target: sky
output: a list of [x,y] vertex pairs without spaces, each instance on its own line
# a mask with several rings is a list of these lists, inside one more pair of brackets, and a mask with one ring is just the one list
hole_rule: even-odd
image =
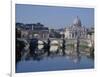
[[16,4],[15,11],[16,15],[15,13],[16,17],[15,15],[16,22],[20,22],[25,24],[30,23],[36,23],[40,22],[41,23],[47,27],[52,28],[64,28],[73,24],[74,19],[78,16],[80,18],[82,25],[82,26],[89,27],[94,26],[94,8],[83,8],[69,7],[53,6],[36,5],[20,4]]

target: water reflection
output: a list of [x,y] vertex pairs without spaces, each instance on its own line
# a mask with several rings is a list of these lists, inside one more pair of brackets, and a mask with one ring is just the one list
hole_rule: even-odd
[[90,48],[91,52],[88,54],[90,55],[86,55],[89,53],[88,52],[82,53],[79,47],[79,49],[74,48],[76,47],[71,45],[71,48],[67,46],[66,48],[65,44],[65,40],[63,38],[62,45],[59,45],[58,42],[55,41],[55,40],[51,42],[50,41],[48,38],[47,42],[46,42],[39,40],[38,42],[38,40],[34,38],[35,39],[31,39],[29,45],[30,43],[29,50],[30,51],[24,52],[21,56],[20,54],[20,59],[17,63],[16,61],[16,72],[27,72],[42,71],[47,71],[60,70],[75,69],[89,68],[93,68],[94,66],[94,62],[93,58],[94,60],[93,55],[94,57],[93,51],[95,50],[91,49]]

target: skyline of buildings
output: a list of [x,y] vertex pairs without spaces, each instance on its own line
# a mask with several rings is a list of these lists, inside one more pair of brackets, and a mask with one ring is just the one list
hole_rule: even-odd
[[[71,25],[67,26],[64,28],[55,29],[53,28],[51,29],[45,25],[42,24],[40,23],[30,23],[30,24],[16,23],[16,28],[18,28],[21,29],[21,35],[23,37],[31,38],[35,36],[38,36],[38,38],[42,38],[42,39],[48,39],[48,38],[65,38],[65,39],[77,39],[79,37],[80,39],[85,39],[88,38],[89,32],[90,31],[90,33],[92,32],[92,33],[94,33],[94,27],[86,28],[84,25],[81,24],[82,22],[81,22],[81,19],[77,16],[75,19],[73,19],[73,23]],[[90,30],[91,28],[92,30]],[[92,31],[93,30],[93,32]],[[93,29],[92,29],[93,28]],[[94,34],[93,35],[94,35]]]

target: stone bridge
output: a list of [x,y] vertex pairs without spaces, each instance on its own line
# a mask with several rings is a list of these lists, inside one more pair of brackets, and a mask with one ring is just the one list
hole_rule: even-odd
[[[59,45],[63,43],[63,40],[65,40],[65,45],[70,44],[76,44],[77,43],[77,39],[68,39],[56,38],[49,38],[50,42],[55,41],[56,41],[60,44]],[[91,42],[91,40],[89,39],[79,39],[81,45],[82,44],[89,45]],[[39,39],[42,41],[47,42],[47,39]]]

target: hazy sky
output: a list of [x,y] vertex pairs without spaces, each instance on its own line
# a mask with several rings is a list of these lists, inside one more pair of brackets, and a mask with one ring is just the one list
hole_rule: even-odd
[[35,23],[39,22],[45,25],[46,26],[47,26],[51,28],[61,28],[61,27],[63,28],[72,24],[74,19],[78,16],[81,20],[83,26],[90,27],[88,26],[93,26],[94,24],[94,9],[92,8],[78,8],[68,7],[64,7],[48,6],[33,5],[17,4],[16,5],[16,22],[27,23]]

